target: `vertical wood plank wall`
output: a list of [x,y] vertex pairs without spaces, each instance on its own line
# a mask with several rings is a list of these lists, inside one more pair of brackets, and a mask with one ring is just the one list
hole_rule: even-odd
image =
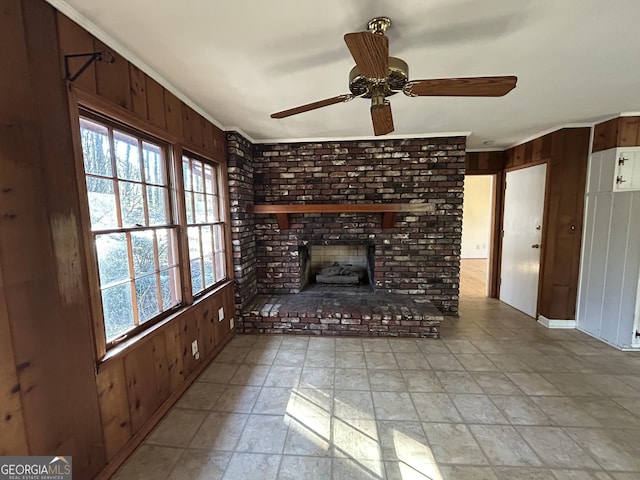
[[594,127],[594,133],[592,151],[597,152],[618,147],[630,147],[640,145],[640,117],[636,116],[618,117],[602,123],[598,124]]
[[[0,51],[5,67],[0,86],[0,196],[0,265],[3,295],[1,310],[7,312],[8,322],[1,320],[11,344],[15,377],[3,378],[2,392],[8,390],[13,394],[9,404],[15,408],[17,397],[21,404],[23,430],[13,438],[2,438],[2,449],[5,453],[44,455],[71,451],[76,458],[79,477],[89,478],[104,466],[103,444],[95,380],[95,360],[92,346],[87,293],[83,286],[83,259],[78,247],[81,233],[79,221],[78,196],[73,180],[74,160],[68,104],[59,66],[54,10],[42,1],[6,0],[0,15]],[[16,427],[21,412],[15,411]],[[6,420],[10,413],[2,411],[2,418]]]
[[[64,76],[64,55],[108,48],[42,0],[6,0],[0,13],[0,53],[8,69],[0,77],[0,207],[0,454],[74,455],[74,479],[107,478],[230,337],[229,321],[234,315],[233,283],[227,284],[117,356],[96,367],[85,259],[79,197],[75,182],[72,119]],[[224,133],[115,52],[115,64],[94,63],[73,83],[78,92],[134,114],[141,122],[165,131],[175,143],[220,162],[226,176],[226,149]],[[191,341],[199,340],[200,361],[191,356]],[[218,321],[218,308],[224,307],[224,321]],[[73,71],[82,61],[71,61]]]

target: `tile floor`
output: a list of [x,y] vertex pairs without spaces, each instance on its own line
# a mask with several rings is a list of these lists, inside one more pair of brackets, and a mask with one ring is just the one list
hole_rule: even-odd
[[189,480],[212,479],[253,480],[286,479],[573,480],[631,480],[640,478],[640,354],[620,352],[575,330],[546,330],[528,317],[495,300],[467,297],[461,301],[460,319],[445,319],[441,339],[328,338],[287,336],[236,336],[186,393],[113,478]]

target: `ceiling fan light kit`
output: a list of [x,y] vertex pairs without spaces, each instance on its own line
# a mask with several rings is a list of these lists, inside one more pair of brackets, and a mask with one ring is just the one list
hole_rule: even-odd
[[390,103],[386,98],[401,91],[409,97],[426,96],[461,96],[496,97],[505,95],[516,86],[517,76],[507,76],[454,78],[423,80],[409,80],[409,69],[407,63],[401,59],[389,56],[388,37],[384,34],[391,25],[390,19],[386,17],[376,17],[368,22],[368,31],[344,34],[344,40],[356,64],[349,74],[349,88],[352,94],[345,94],[275,113],[270,117],[279,119],[358,98],[372,99],[370,109],[374,132],[376,136],[389,134],[394,131],[393,121]]

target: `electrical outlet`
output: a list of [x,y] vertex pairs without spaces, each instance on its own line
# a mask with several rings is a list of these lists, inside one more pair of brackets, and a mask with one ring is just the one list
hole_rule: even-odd
[[233,316],[230,320],[230,328],[231,330],[234,329],[235,323]]
[[192,343],[192,356],[196,357],[197,360],[199,357],[198,345],[197,340],[194,340]]
[[218,319],[220,322],[224,320],[224,307],[220,307],[218,311]]

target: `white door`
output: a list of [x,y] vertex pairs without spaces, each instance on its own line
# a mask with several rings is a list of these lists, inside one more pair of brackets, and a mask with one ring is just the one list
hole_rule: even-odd
[[542,225],[546,177],[546,164],[507,172],[504,208],[504,231],[502,247],[500,300],[535,318],[537,311],[538,286],[540,263]]

